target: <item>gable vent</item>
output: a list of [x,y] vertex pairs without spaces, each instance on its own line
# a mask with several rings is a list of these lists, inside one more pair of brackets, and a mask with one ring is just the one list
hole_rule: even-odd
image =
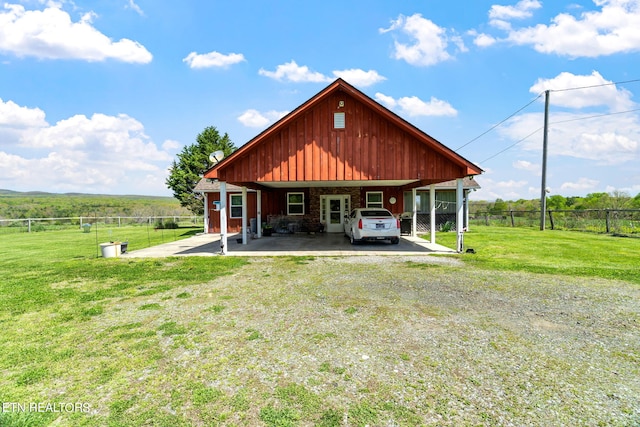
[[343,112],[335,112],[334,115],[334,128],[337,129],[344,129],[345,127],[345,113]]

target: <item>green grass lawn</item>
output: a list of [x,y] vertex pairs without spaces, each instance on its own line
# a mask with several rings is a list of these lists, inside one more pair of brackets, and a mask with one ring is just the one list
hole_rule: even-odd
[[[413,387],[429,395],[425,408],[450,420],[468,419],[467,425],[490,425],[499,420],[490,413],[471,413],[468,418],[452,409],[441,395],[464,403],[465,396],[442,370],[442,383],[431,384],[422,377],[406,380],[406,388],[392,382],[359,382],[358,364],[364,360],[359,352],[353,362],[339,364],[332,359],[320,359],[305,383],[287,383],[285,370],[311,360],[320,344],[342,341],[352,321],[366,328],[371,321],[390,326],[403,316],[426,323],[440,321],[443,328],[455,322],[460,313],[421,303],[413,297],[419,291],[410,284],[416,274],[439,278],[449,294],[461,286],[447,283],[451,274],[463,282],[470,271],[499,270],[621,280],[639,285],[640,240],[581,233],[502,228],[476,227],[465,235],[465,247],[475,248],[476,254],[455,255],[469,266],[450,268],[417,264],[411,269],[403,267],[405,284],[394,297],[376,296],[374,285],[392,294],[397,278],[383,266],[359,266],[361,278],[374,277],[371,288],[350,287],[330,263],[325,267],[333,282],[326,284],[323,276],[305,268],[315,259],[284,257],[276,260],[262,259],[251,269],[252,261],[238,257],[187,257],[159,259],[100,258],[97,244],[106,241],[128,241],[131,250],[190,236],[200,229],[150,230],[145,227],[101,228],[97,234],[72,230],[0,236],[0,405],[0,426],[98,426],[257,425],[278,426],[308,425],[341,426],[346,415],[353,425],[388,425],[385,417],[393,417],[403,425],[421,425],[414,403],[395,400],[395,393]],[[502,351],[514,358],[512,345],[535,347],[506,329],[496,333],[491,318],[481,318],[478,325],[491,325],[482,333],[495,339],[489,347],[464,346],[472,327],[462,322],[459,346],[466,351]],[[305,337],[310,353],[271,372],[261,365],[284,363],[287,354],[276,352],[281,361],[272,361],[271,330]],[[439,371],[433,358],[416,356],[422,349],[409,346],[386,356],[391,366],[420,366],[420,376]],[[308,316],[325,310],[348,328],[315,331],[313,324],[296,315],[296,307],[317,301],[308,312]],[[39,404],[74,404],[73,411],[21,411],[14,404]],[[502,413],[520,420],[533,420],[516,401],[505,408],[496,403]],[[634,348],[623,348],[616,357],[629,365],[640,363],[640,356]],[[455,247],[455,233],[439,233],[437,242]],[[540,365],[538,379],[543,390],[560,388],[560,383],[547,387],[541,374],[551,366]],[[505,283],[504,289],[516,289],[507,274],[490,278]],[[357,338],[338,347],[345,352],[362,345]],[[555,420],[571,420],[571,402]],[[470,377],[464,385],[481,389],[480,379]],[[572,392],[588,396],[590,382],[583,388]],[[281,380],[275,388],[267,387],[275,378]],[[512,384],[516,392],[526,384]],[[386,344],[393,348],[392,332]],[[505,367],[504,379],[513,374]],[[270,315],[274,322],[260,323]],[[354,269],[345,263],[343,272]],[[622,405],[625,411],[640,410]]]
[[[486,269],[540,273],[625,280],[640,284],[640,239],[608,235],[567,231],[501,227],[475,226],[464,235],[464,247],[474,249],[475,254],[464,253],[461,258],[470,265]],[[452,248],[456,248],[456,232],[437,233],[436,240],[439,244]]]

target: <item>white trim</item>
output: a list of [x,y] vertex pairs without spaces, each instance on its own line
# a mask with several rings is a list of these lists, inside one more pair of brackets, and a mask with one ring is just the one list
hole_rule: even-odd
[[[367,191],[365,194],[365,202],[366,208],[384,208],[384,192],[382,191]],[[371,195],[375,194],[379,194],[380,196],[380,202],[369,202],[369,197],[370,193]]]
[[463,192],[464,194],[463,185],[463,179],[458,177],[457,181],[456,196],[456,220],[457,242],[457,251],[462,253],[463,249],[463,244],[464,222],[464,213]]
[[228,231],[227,222],[227,193],[226,182],[222,181],[220,183],[220,238],[221,254],[226,256],[227,252],[227,235]]
[[413,237],[417,237],[417,211],[418,213],[417,204],[417,192],[416,188],[412,188],[412,222],[412,229],[411,236]]
[[261,238],[262,236],[262,216],[261,209],[262,211],[261,194],[262,194],[261,190],[257,190],[257,225],[256,223],[257,238]]
[[[351,196],[348,194],[326,194],[320,196],[320,219],[325,227],[325,231],[329,233],[330,223],[330,218],[326,215],[329,213],[330,205],[328,202],[329,199],[341,199],[340,226],[340,230],[337,232],[342,232],[344,224],[344,216],[349,214],[351,211]],[[322,205],[324,200],[324,206]]]
[[[208,199],[209,194],[208,192],[204,192],[204,228],[203,232],[206,234],[209,233],[210,210],[209,207],[209,197]],[[81,223],[82,225],[82,220]]]
[[436,242],[436,189],[436,184],[431,184],[429,192],[430,192],[430,242],[435,245]]
[[242,195],[241,193],[242,203],[242,244],[245,245],[247,244],[247,219],[248,215],[247,210],[247,187],[243,186],[242,189]]
[[[287,205],[287,215],[292,215],[290,216],[299,215],[301,216],[305,214],[305,193],[303,192],[287,192],[287,201],[286,199]],[[290,203],[290,196],[293,195],[301,195],[302,197],[302,202],[300,203]],[[292,205],[295,206],[301,206],[302,208],[302,212],[296,212],[292,213],[290,209]]]
[[[240,194],[236,193],[231,193],[233,194],[229,194],[229,218],[234,219],[242,218],[244,206],[243,199],[243,195],[241,192]],[[238,199],[236,198],[240,196],[240,204],[236,204],[232,203],[234,198]],[[240,215],[234,215],[234,207],[237,211],[237,208],[240,208]]]

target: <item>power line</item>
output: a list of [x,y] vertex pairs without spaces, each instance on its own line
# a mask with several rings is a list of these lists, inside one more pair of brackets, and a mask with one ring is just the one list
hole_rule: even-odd
[[[577,118],[551,122],[550,125],[560,124],[569,122],[585,120],[602,117],[622,114],[640,111],[640,108],[617,112],[615,112],[602,114],[583,117],[579,117]],[[534,135],[536,133],[540,131],[543,127],[540,127],[533,132],[509,146],[488,158],[482,161],[481,163],[485,163],[487,161],[492,159],[514,147],[523,141]]]
[[470,144],[483,136],[499,126],[532,104],[543,95],[539,94],[538,96],[524,106],[519,109],[501,121],[490,128],[486,131],[459,147],[454,150],[456,152]]
[[629,83],[633,83],[640,82],[640,79],[636,79],[632,80],[606,83],[595,85],[586,86],[569,88],[561,89],[550,89],[551,92],[559,92],[577,90],[593,88],[614,85],[620,85]]
[[[532,104],[542,96],[545,92],[540,92],[533,100],[484,132],[454,150],[456,152],[474,142],[493,130]],[[636,83],[640,82],[640,79],[632,79],[632,80],[613,82],[587,86],[559,89],[550,89],[551,92],[559,92],[577,90],[599,87],[614,85],[621,85],[631,83]],[[624,112],[604,114],[605,115],[621,114],[627,112],[639,111],[637,110],[629,110]],[[600,116],[592,116],[596,118]],[[560,121],[555,123],[561,123]]]
[[480,163],[484,163],[496,157],[506,151],[516,146],[516,145],[532,136],[544,128],[540,127],[533,132],[509,146],[495,154],[488,158],[480,162]]
[[628,113],[633,112],[640,111],[640,108],[636,109],[635,109],[617,112],[606,113],[602,114],[583,117],[581,117],[559,121],[554,122],[550,123],[551,125],[565,123],[569,122],[585,120],[595,118],[615,115]]

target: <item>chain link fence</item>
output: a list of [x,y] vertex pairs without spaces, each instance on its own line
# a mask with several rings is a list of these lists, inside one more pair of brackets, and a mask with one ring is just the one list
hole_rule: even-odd
[[[545,216],[546,227],[552,229],[630,235],[640,233],[640,209],[588,209],[584,210],[548,210]],[[470,215],[470,223],[495,226],[520,227],[540,227],[541,211],[512,211],[488,212],[477,212]]]

